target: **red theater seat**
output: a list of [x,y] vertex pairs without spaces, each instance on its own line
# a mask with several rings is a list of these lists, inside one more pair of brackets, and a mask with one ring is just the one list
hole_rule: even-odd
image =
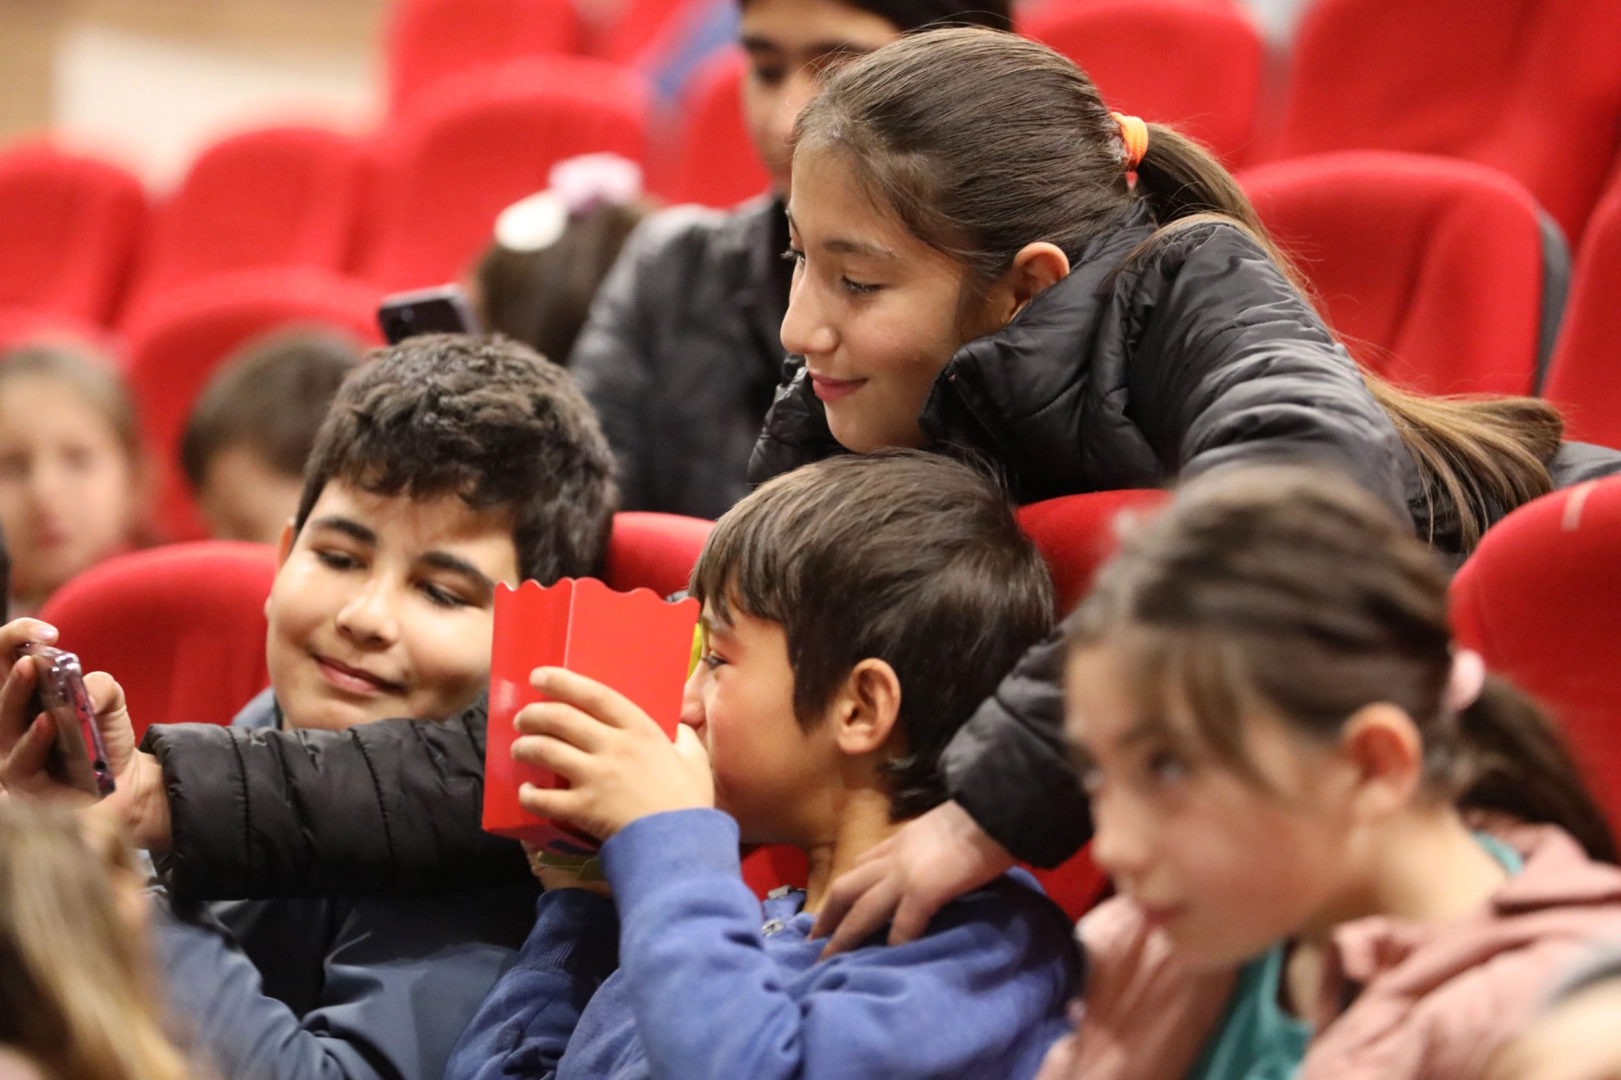
[[1174,126],[1202,142],[1230,164],[1242,158],[1253,133],[1266,55],[1264,43],[1250,16],[1235,4],[1198,0],[1088,0],[1084,3],[1051,2],[1021,23],[1021,32],[1051,46],[1076,62],[1091,76],[1111,108]]
[[1481,652],[1491,670],[1507,677],[1544,704],[1558,720],[1614,828],[1621,828],[1621,695],[1617,694],[1616,670],[1621,669],[1621,489],[1621,478],[1585,483],[1535,500],[1494,526],[1456,576],[1451,587],[1452,619],[1458,641]]
[[70,154],[42,142],[29,142],[0,151],[0,307],[24,308],[100,325],[110,325],[121,300],[146,217],[146,200],[139,181],[122,169],[101,161]]
[[361,263],[361,275],[389,290],[424,287],[458,279],[488,243],[499,212],[517,199],[548,187],[550,167],[560,160],[589,152],[608,151],[643,162],[647,98],[645,83],[632,71],[593,60],[561,56],[513,63],[441,80],[419,108],[379,133],[375,209],[367,228],[370,251]]
[[615,515],[607,558],[605,580],[610,587],[621,592],[646,587],[662,597],[686,590],[693,568],[714,523],[708,520],[654,512],[623,512]]
[[1621,3],[1576,0],[1319,0],[1307,9],[1297,31],[1292,75],[1277,155],[1290,156],[1356,147],[1454,155],[1498,168],[1521,180],[1575,242],[1602,190],[1621,133]]
[[747,63],[739,50],[729,48],[711,60],[693,77],[684,104],[684,129],[669,192],[671,202],[698,203],[719,208],[728,207],[770,189],[770,175],[760,161],[742,115],[740,94]]
[[361,191],[363,151],[358,139],[335,131],[304,127],[274,127],[235,134],[209,147],[195,161],[178,191],[157,213],[149,252],[138,285],[145,297],[214,274],[265,266],[310,266],[338,271],[345,265],[352,247]]
[[275,571],[275,551],[269,546],[219,541],[158,548],[110,559],[73,579],[52,595],[39,616],[61,630],[60,646],[80,655],[86,670],[105,670],[123,686],[138,739],[149,724],[188,722],[226,724],[250,698],[270,684],[265,659],[266,621],[263,610]]
[[419,102],[431,86],[443,78],[529,56],[575,53],[581,47],[581,24],[573,0],[395,0],[385,47],[391,113],[397,113]]
[[366,345],[381,343],[374,317],[381,294],[375,287],[325,271],[308,268],[277,268],[245,271],[209,278],[151,297],[128,330],[129,350],[128,372],[152,465],[159,480],[159,519],[168,536],[175,539],[197,539],[203,534],[178,464],[178,445],[194,401],[219,363],[247,342],[275,330],[302,327],[340,332]]
[[690,18],[696,0],[625,0],[620,12],[598,36],[591,52],[610,61],[623,64],[635,64],[646,54],[656,49],[664,35],[670,32],[671,24],[680,19]]
[[1569,307],[1546,387],[1546,396],[1565,413],[1568,438],[1594,442],[1621,449],[1621,184],[1616,185],[1595,213],[1578,254]]
[[1314,288],[1329,320],[1364,366],[1400,385],[1432,394],[1473,393],[1529,394],[1557,333],[1569,257],[1558,235],[1527,191],[1506,175],[1473,163],[1431,156],[1375,152],[1349,152],[1280,162],[1247,171],[1240,178],[1273,238],[1294,257]]

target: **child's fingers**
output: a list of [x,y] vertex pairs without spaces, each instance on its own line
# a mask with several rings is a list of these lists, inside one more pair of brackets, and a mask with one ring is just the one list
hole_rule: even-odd
[[915,887],[907,889],[902,889],[894,909],[888,941],[890,945],[899,945],[918,939],[924,934],[930,921],[945,903],[952,899],[953,895],[937,896]]
[[859,863],[856,867],[839,876],[829,889],[820,912],[817,917],[810,932],[812,939],[834,934],[858,901],[881,880],[883,873],[881,868],[862,867]]
[[6,755],[0,781],[7,790],[18,791],[26,790],[45,772],[47,760],[56,736],[54,722],[48,714],[40,714]]
[[525,782],[519,787],[518,798],[522,809],[541,818],[571,821],[583,810],[580,793],[568,788],[543,788]]
[[692,727],[682,723],[677,729],[674,747],[678,757],[702,786],[706,802],[713,806],[713,777],[707,748]]
[[32,664],[19,664],[14,666],[0,687],[0,754],[9,753],[11,749],[25,734],[38,712],[32,705],[35,685],[35,672]]
[[888,922],[900,899],[900,888],[892,877],[886,874],[877,878],[857,897],[830,936],[823,955],[827,956],[855,949],[879,931]]
[[522,736],[548,736],[561,740],[589,753],[600,753],[613,733],[613,729],[594,717],[570,705],[557,702],[543,702],[529,705],[520,710],[514,719],[514,727]]
[[20,618],[0,626],[0,664],[8,667],[16,662],[19,648],[26,644],[36,643],[46,645],[53,645],[59,636],[56,628],[40,620],[29,618]]
[[640,727],[657,726],[640,708],[615,690],[597,681],[562,668],[544,667],[535,669],[531,676],[531,685],[553,699],[570,704],[610,726],[630,730]]
[[518,762],[552,771],[576,785],[584,781],[590,769],[591,756],[566,742],[548,735],[530,735],[515,739],[511,751],[513,759]]

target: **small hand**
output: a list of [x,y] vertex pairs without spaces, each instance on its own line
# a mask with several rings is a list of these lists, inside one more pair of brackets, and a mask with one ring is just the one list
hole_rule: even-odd
[[622,695],[594,680],[557,668],[539,668],[532,674],[531,683],[551,700],[523,708],[514,721],[519,734],[511,753],[518,762],[549,769],[568,781],[568,788],[543,789],[524,783],[518,796],[524,809],[539,816],[566,821],[603,840],[638,818],[665,811],[714,806],[713,783],[704,746],[689,726],[681,725],[674,744],[653,719]]
[[811,931],[812,938],[831,934],[823,957],[854,948],[888,922],[891,926],[888,942],[895,946],[921,937],[935,913],[949,901],[991,881],[1014,864],[1012,856],[978,826],[958,803],[946,802],[905,825],[899,832],[864,854],[855,867],[835,881]]

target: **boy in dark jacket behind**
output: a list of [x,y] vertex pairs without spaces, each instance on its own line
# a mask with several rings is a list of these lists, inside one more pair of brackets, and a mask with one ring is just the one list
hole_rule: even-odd
[[[277,576],[266,604],[269,689],[245,706],[232,726],[254,732],[345,730],[395,715],[442,721],[472,706],[488,684],[495,585],[591,574],[601,565],[614,506],[610,454],[588,407],[563,371],[513,343],[449,336],[413,338],[378,355],[344,382],[311,451],[296,517],[282,532]],[[458,882],[442,895],[412,899],[344,895],[217,904],[161,920],[157,949],[178,1020],[226,1080],[254,1077],[438,1080],[453,1043],[533,923],[534,882],[487,888]],[[285,811],[287,793],[242,786],[232,796],[244,813]],[[354,788],[358,799],[374,794],[368,784]]]
[[[943,911],[922,939],[899,949],[868,948],[826,961],[808,930],[833,876],[946,795],[936,762],[942,747],[1018,656],[1051,626],[1053,601],[1045,567],[995,483],[966,466],[932,455],[902,452],[825,461],[764,486],[719,521],[693,575],[693,594],[703,603],[704,655],[688,686],[675,746],[649,717],[611,689],[566,671],[539,668],[533,678],[549,700],[520,711],[514,757],[564,774],[568,789],[522,791],[525,807],[604,837],[601,859],[612,900],[565,872],[542,865],[537,924],[517,963],[498,984],[451,1058],[448,1077],[735,1078],[1032,1076],[1063,1023],[1078,968],[1064,915],[1021,876],[1004,877]],[[738,842],[794,845],[807,853],[808,889],[772,895],[763,911],[739,875]]]

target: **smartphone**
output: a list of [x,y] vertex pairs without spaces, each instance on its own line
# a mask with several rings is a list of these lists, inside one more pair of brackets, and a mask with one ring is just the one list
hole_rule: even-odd
[[385,298],[378,311],[378,322],[385,338],[391,346],[415,335],[433,333],[477,334],[481,332],[478,321],[466,296],[458,286],[446,285],[433,288],[391,295]]
[[58,781],[100,798],[114,792],[115,784],[85,684],[80,660],[75,654],[42,645],[29,644],[22,647],[23,658],[36,666],[35,712],[51,713],[56,731],[56,741],[47,760],[47,773]]

